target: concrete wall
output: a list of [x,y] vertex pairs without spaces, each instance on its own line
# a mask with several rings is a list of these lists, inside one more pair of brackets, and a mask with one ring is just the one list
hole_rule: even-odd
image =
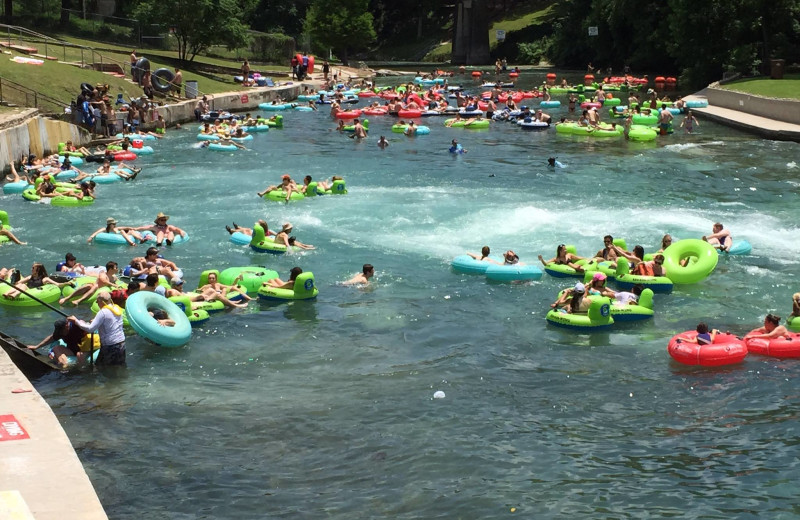
[[87,144],[91,140],[88,132],[72,124],[39,116],[34,113],[32,117],[26,118],[21,122],[0,130],[0,171],[5,171],[12,162],[30,153],[40,157],[57,151],[58,143],[70,140],[77,146]]
[[769,99],[717,88],[709,87],[703,93],[707,96],[709,104],[771,119],[800,125],[800,101]]
[[[316,87],[317,85],[298,83],[286,86],[255,88],[247,91],[208,95],[209,106],[213,110],[227,110],[231,112],[253,110],[257,110],[260,103],[268,103],[280,97],[285,100],[294,100],[301,93],[305,85]],[[196,120],[194,112],[198,99],[194,99],[157,108],[157,112],[164,118],[168,125],[173,125],[177,123],[183,123]]]
[[[90,134],[79,126],[69,123],[38,116],[36,109],[21,114],[6,123],[0,131],[0,171],[7,171],[9,163],[31,153],[39,157],[56,152],[59,143],[71,140],[76,145],[87,145],[91,140]],[[246,91],[211,95],[207,96],[211,109],[216,110],[240,111],[257,110],[259,103],[267,103],[279,97],[286,100],[296,99],[306,85],[315,88],[319,87],[319,82],[306,82],[284,86],[256,88]],[[156,108],[158,114],[163,116],[169,126],[195,120],[194,110],[199,100],[193,99]],[[125,113],[117,112],[118,119],[117,130],[121,130]],[[154,124],[148,123],[144,128],[152,128]]]

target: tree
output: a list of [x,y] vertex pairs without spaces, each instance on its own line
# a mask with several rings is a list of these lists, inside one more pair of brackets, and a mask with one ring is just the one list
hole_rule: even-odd
[[314,0],[307,13],[305,23],[305,30],[312,36],[314,43],[326,48],[331,48],[343,62],[347,66],[349,52],[364,49],[376,40],[376,34],[373,25],[373,15],[367,11],[369,0],[340,0],[333,2],[326,0]]
[[63,28],[67,27],[69,23],[69,19],[70,13],[69,9],[71,8],[71,0],[61,0],[60,26]]
[[240,19],[241,13],[249,8],[249,0],[143,0],[132,14],[143,24],[159,25],[165,33],[169,29],[177,39],[179,59],[186,61],[192,61],[198,53],[206,50],[213,45],[225,45],[232,49],[247,45],[249,41],[248,28]]

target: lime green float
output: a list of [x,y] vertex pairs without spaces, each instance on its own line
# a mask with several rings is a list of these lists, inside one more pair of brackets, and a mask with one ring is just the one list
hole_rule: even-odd
[[[218,279],[221,284],[236,286],[243,288],[247,294],[256,294],[264,282],[274,278],[278,278],[278,274],[275,270],[268,269],[263,266],[245,266],[243,267],[232,267],[224,270],[218,274]],[[241,275],[241,279],[237,280]]]
[[[0,210],[0,229],[9,230],[11,229],[8,215],[6,211]],[[8,237],[4,236],[0,236],[0,244],[11,241]]]
[[[25,294],[21,293],[14,298],[10,298],[5,295],[15,287],[5,284],[0,284],[0,305],[10,307],[19,307],[23,308],[42,307],[42,304],[38,301]],[[46,284],[40,287],[25,289],[25,292],[42,301],[48,304],[56,304],[61,296],[61,290],[58,286],[50,284]]]
[[657,135],[657,131],[651,127],[643,125],[631,125],[629,133],[629,140],[643,142],[652,141],[656,139]]
[[[667,277],[677,284],[693,284],[703,280],[713,272],[718,262],[719,256],[714,246],[700,239],[686,239],[675,242],[663,251],[664,265]],[[686,259],[685,265],[680,264]]]
[[617,285],[624,290],[629,290],[635,285],[640,284],[649,289],[655,292],[664,293],[670,293],[673,289],[673,281],[666,276],[649,276],[634,274],[630,274],[629,264],[627,259],[623,257],[618,257],[614,278]]
[[[257,222],[253,228],[253,232],[252,239],[249,245],[254,250],[258,252],[263,252],[275,254],[284,254],[287,252],[287,248],[285,244],[281,244],[275,243],[273,237],[266,237],[264,230]],[[292,251],[299,251],[302,249],[294,246]]]
[[455,128],[478,129],[485,129],[489,128],[490,124],[490,120],[486,119],[482,119],[473,121],[468,123],[469,119],[463,119],[452,118],[445,120],[444,125],[450,127]]
[[272,300],[304,300],[316,298],[319,292],[315,285],[314,276],[312,272],[304,272],[297,276],[293,289],[280,289],[264,285],[258,290],[258,294],[261,299]]
[[637,304],[623,304],[616,301],[611,304],[611,315],[616,322],[639,321],[654,317],[653,302],[654,293],[651,289],[645,288],[640,295]]
[[556,123],[556,131],[560,134],[588,136],[600,138],[607,137],[623,137],[624,131],[622,125],[613,125],[601,124],[596,128],[589,126],[582,126],[575,122]]
[[614,319],[611,314],[611,301],[607,298],[603,297],[591,296],[591,304],[586,314],[571,314],[563,312],[560,310],[553,309],[548,312],[546,318],[547,322],[555,326],[581,332],[594,332],[610,328],[614,323]]
[[169,300],[176,304],[184,313],[188,319],[191,326],[194,327],[198,326],[208,321],[210,317],[208,311],[201,309],[192,310],[192,303],[189,297],[184,295],[180,296],[174,296],[169,298]]

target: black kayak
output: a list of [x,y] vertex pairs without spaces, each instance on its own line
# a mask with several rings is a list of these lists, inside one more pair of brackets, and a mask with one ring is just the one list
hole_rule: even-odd
[[0,331],[0,345],[19,369],[30,379],[35,379],[54,371],[62,371],[62,368],[48,356],[27,348],[27,346],[16,339]]

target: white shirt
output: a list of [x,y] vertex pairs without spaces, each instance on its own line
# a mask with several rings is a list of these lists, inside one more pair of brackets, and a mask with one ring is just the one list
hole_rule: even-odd
[[123,320],[121,314],[119,317],[109,309],[104,306],[97,314],[90,324],[82,320],[77,320],[77,325],[84,331],[89,332],[97,330],[100,336],[101,346],[113,345],[124,341],[125,339],[123,328]]

